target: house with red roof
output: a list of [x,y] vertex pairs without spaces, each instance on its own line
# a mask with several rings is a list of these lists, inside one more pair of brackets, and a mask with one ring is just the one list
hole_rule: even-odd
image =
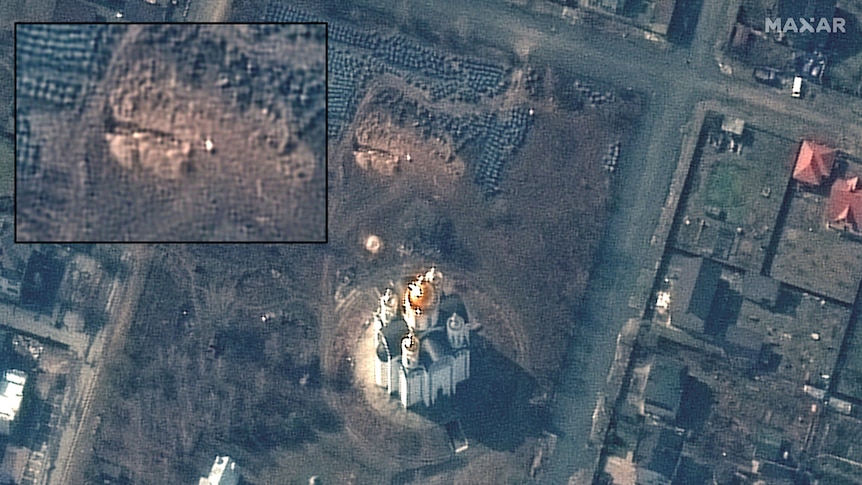
[[862,185],[858,176],[847,179],[839,179],[834,182],[831,188],[826,210],[827,223],[829,227],[850,232],[862,236]]
[[804,140],[800,147],[793,172],[793,177],[796,181],[809,186],[818,186],[828,179],[831,173],[835,159],[835,150],[826,145],[809,140]]

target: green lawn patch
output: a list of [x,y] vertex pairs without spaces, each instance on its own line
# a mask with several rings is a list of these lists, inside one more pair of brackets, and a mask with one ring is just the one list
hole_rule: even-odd
[[717,162],[707,178],[706,195],[706,204],[716,207],[725,211],[728,222],[738,222],[742,220],[746,206],[748,191],[752,189],[747,182],[750,177],[747,170],[738,165],[724,162]]

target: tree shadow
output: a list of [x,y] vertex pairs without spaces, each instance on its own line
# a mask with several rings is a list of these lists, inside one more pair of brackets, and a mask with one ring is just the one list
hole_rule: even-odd
[[835,8],[834,18],[843,18],[845,21],[845,32],[834,32],[829,35],[829,39],[826,47],[829,54],[830,60],[833,63],[842,61],[858,54],[862,49],[862,45],[859,41],[862,36],[862,27],[856,16],[845,10],[840,8]]

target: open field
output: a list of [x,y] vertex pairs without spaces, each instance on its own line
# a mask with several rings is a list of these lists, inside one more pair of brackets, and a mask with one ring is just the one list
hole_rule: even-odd
[[[511,162],[495,196],[487,199],[475,190],[473,177],[459,169],[458,156],[450,156],[449,138],[429,136],[420,119],[412,120],[410,114],[425,109],[420,97],[409,87],[382,78],[377,85],[387,85],[386,96],[372,91],[356,109],[358,114],[341,144],[330,151],[333,177],[333,244],[345,252],[331,259],[335,268],[351,267],[360,283],[382,288],[388,278],[379,276],[382,268],[438,264],[445,275],[450,267],[456,290],[461,292],[482,329],[478,336],[513,369],[506,375],[522,375],[525,383],[514,392],[501,394],[509,382],[481,392],[466,385],[464,391],[477,402],[494,395],[497,416],[542,416],[541,406],[527,404],[527,399],[549,394],[567,345],[567,339],[546,339],[547,334],[569,335],[573,312],[588,280],[591,255],[598,244],[611,182],[601,162],[608,149],[636,121],[642,108],[636,100],[573,112],[561,109],[544,96],[560,99],[570,95],[568,86],[545,84],[543,98],[528,100],[535,114],[530,134]],[[428,478],[433,472],[445,481],[483,475],[482,483],[495,483],[503,476],[522,477],[542,426],[541,422],[493,421],[495,432],[488,432],[489,414],[468,409],[461,415],[471,447],[466,465],[453,464],[452,469],[416,469],[414,477]],[[342,396],[337,403],[354,433],[351,442],[366,465],[396,471],[391,462],[399,453],[398,448],[383,453],[370,451],[390,449],[385,416],[380,415],[374,428],[367,427],[371,405],[358,397]],[[344,307],[350,318],[323,332],[324,344],[333,348],[324,355],[324,372],[340,376],[356,344],[344,345],[361,340],[361,315],[350,315],[350,307]],[[370,233],[380,237],[384,248],[379,254],[369,255],[361,244]],[[508,104],[528,101],[524,91],[512,90],[503,97]],[[412,447],[433,458],[436,444],[422,440]],[[373,308],[373,298],[364,296],[345,303]],[[459,115],[472,108],[456,101],[446,111]],[[579,178],[561,177],[560,173],[579,173]],[[524,325],[526,321],[544,321],[542,326]],[[395,116],[404,105],[407,113]],[[412,462],[405,457],[402,466]]]

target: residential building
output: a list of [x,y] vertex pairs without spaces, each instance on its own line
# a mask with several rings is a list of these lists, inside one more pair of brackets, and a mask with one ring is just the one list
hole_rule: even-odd
[[793,172],[793,177],[796,181],[809,186],[818,186],[828,180],[831,174],[835,158],[835,150],[823,144],[809,140],[804,140],[800,145]]
[[743,276],[742,283],[742,297],[767,308],[773,308],[776,304],[779,296],[780,286],[779,282],[767,276],[761,275],[755,272],[748,272]]
[[685,257],[680,259],[682,263],[678,273],[678,277],[672,288],[670,307],[670,322],[673,326],[696,333],[702,333],[705,328],[717,288],[721,270],[721,265],[709,259],[697,257]]
[[684,441],[683,431],[674,428],[670,428],[660,425],[647,423],[643,426],[635,454],[635,460],[637,464],[636,473],[636,485],[670,485],[676,473]]
[[858,176],[847,179],[838,179],[832,184],[826,210],[827,225],[832,228],[853,233],[857,235],[862,235],[862,186]]
[[688,377],[688,369],[686,365],[676,360],[661,356],[657,356],[651,366],[644,394],[644,413],[671,423],[675,422],[678,414],[685,384]]
[[22,275],[16,271],[0,266],[0,298],[2,298],[14,302],[18,302],[20,298]]
[[726,330],[722,347],[729,357],[741,359],[747,363],[745,368],[752,369],[758,365],[763,357],[764,335],[756,331],[734,325],[730,325]]
[[20,409],[23,398],[23,391],[27,380],[27,376],[24,372],[17,370],[7,370],[2,381],[0,381],[0,434],[7,435],[11,434],[11,429]]

